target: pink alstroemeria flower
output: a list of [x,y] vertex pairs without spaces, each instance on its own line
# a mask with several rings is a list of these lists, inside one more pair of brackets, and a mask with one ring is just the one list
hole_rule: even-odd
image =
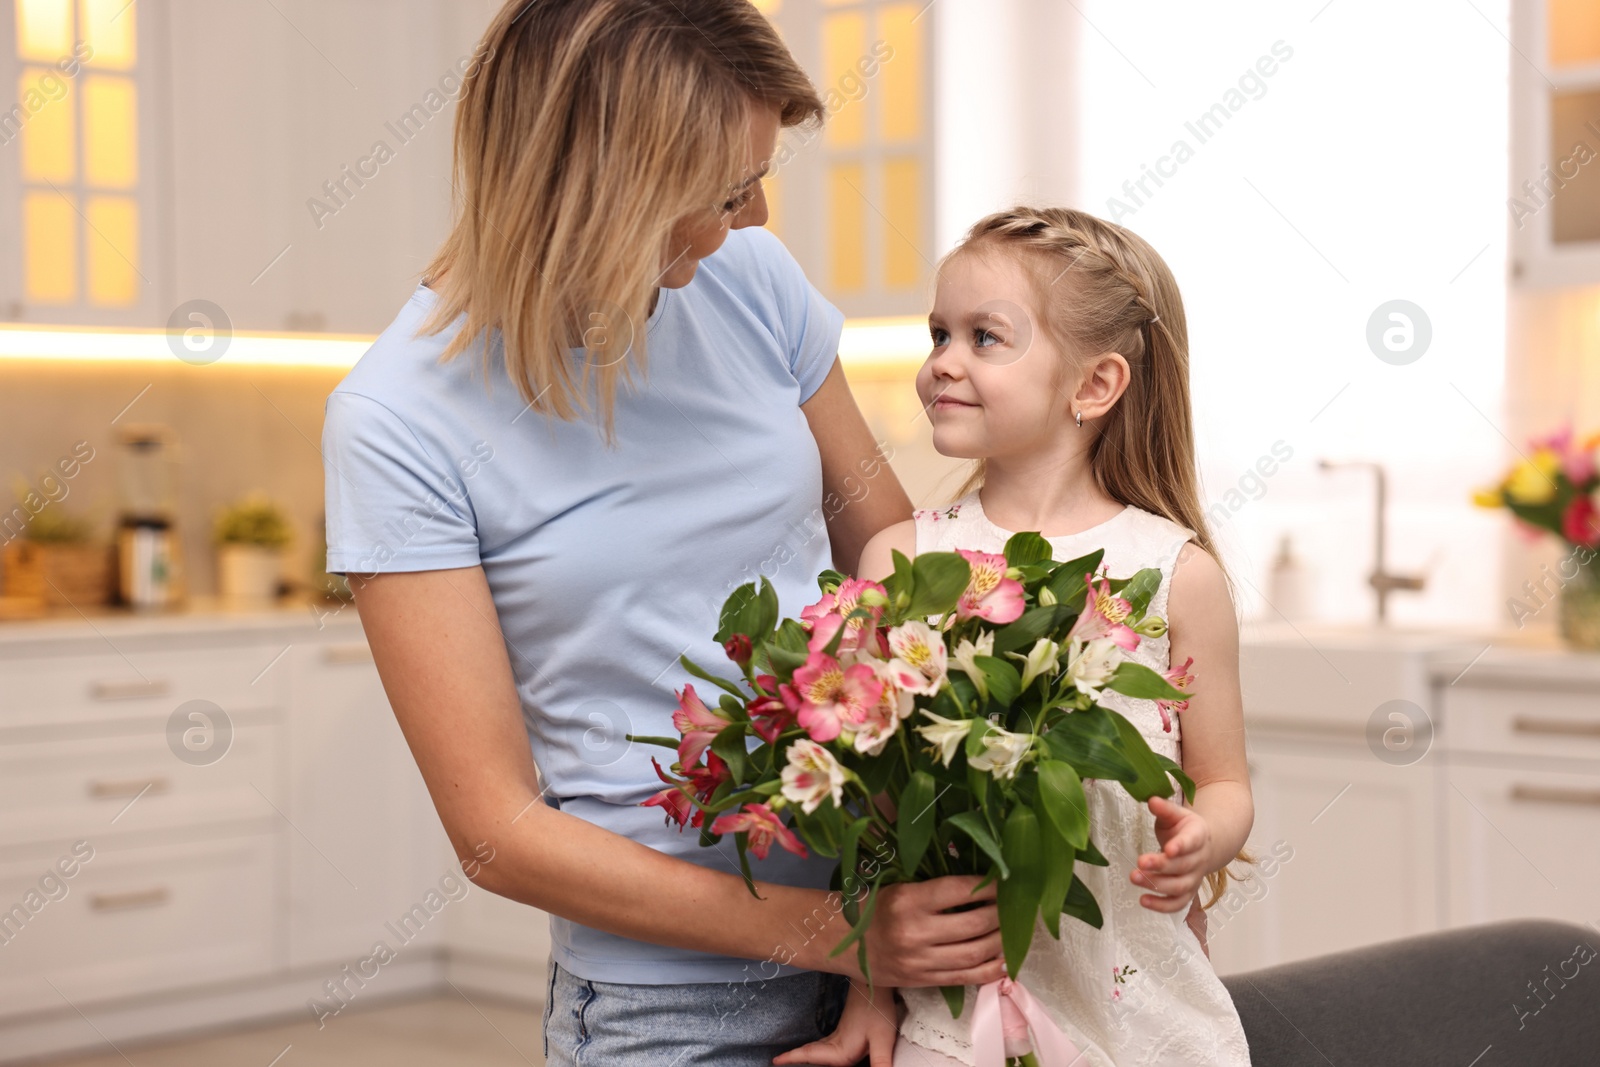
[[[747,702],[746,709],[751,719],[752,729],[768,743],[776,741],[783,731],[796,721],[794,712],[779,696],[761,695]],[[756,680],[764,692],[773,693],[780,691],[780,685],[776,677],[771,675],[759,675]]]
[[669,786],[646,799],[640,806],[659,806],[664,810],[668,821],[676,823],[681,830],[693,812],[698,814],[686,790],[686,784],[675,779],[666,774],[657,760],[652,755],[651,759],[659,778]]
[[[1195,658],[1190,655],[1183,664],[1169,669],[1163,676],[1174,687],[1185,691],[1196,680],[1190,669]],[[1162,719],[1164,731],[1171,732],[1171,722],[1168,712],[1180,713],[1188,709],[1189,700],[1169,701],[1157,699],[1156,703]]]
[[870,665],[859,662],[848,667],[822,652],[813,652],[805,664],[794,671],[792,683],[780,687],[784,702],[797,714],[797,720],[814,741],[826,742],[837,738],[843,728],[864,722],[867,710],[880,701],[884,684]]
[[1081,638],[1086,641],[1107,638],[1126,651],[1131,651],[1139,645],[1140,637],[1126,622],[1132,611],[1132,605],[1126,600],[1111,593],[1109,577],[1103,577],[1097,591],[1092,574],[1084,574],[1088,588],[1084,608],[1068,634],[1069,638]]
[[1593,447],[1582,447],[1575,443],[1571,426],[1567,424],[1546,436],[1530,438],[1530,443],[1534,450],[1546,448],[1560,455],[1561,469],[1572,482],[1579,486],[1595,475],[1596,459]]
[[806,848],[796,835],[782,823],[778,816],[765,804],[751,803],[745,805],[741,811],[724,813],[713,821],[711,831],[716,834],[746,832],[748,848],[759,859],[766,859],[773,841],[803,859],[807,856]]
[[964,549],[958,551],[968,561],[971,571],[968,586],[961,596],[956,609],[956,618],[965,619],[976,616],[997,624],[1005,624],[1016,620],[1025,610],[1023,587],[1019,581],[1005,577],[1009,565],[1004,555]]
[[802,609],[800,621],[809,626],[812,635],[808,643],[808,650],[814,652],[825,649],[842,625],[847,628],[837,651],[842,653],[856,650],[869,643],[883,614],[883,606],[868,608],[872,612],[870,619],[855,618],[846,623],[845,618],[860,606],[860,595],[868,589],[875,589],[886,597],[886,589],[881,583],[857,578],[849,578],[842,581],[834,593],[826,594],[814,604]]
[[678,751],[680,767],[690,767],[698,763],[701,755],[710,745],[718,732],[729,724],[731,720],[705,705],[695,693],[691,683],[677,694],[679,705],[673,714],[674,727],[683,735]]

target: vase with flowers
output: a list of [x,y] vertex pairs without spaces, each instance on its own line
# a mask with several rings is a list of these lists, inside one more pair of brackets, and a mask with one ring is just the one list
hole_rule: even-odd
[[1568,544],[1569,551],[1556,569],[1560,583],[1558,625],[1562,639],[1573,648],[1600,650],[1600,565],[1595,562],[1600,549],[1600,431],[1577,440],[1568,426],[1555,432],[1529,441],[1533,451],[1510,469],[1497,485],[1476,491],[1473,502],[1483,507],[1511,510],[1517,531],[1532,540],[1552,533]]

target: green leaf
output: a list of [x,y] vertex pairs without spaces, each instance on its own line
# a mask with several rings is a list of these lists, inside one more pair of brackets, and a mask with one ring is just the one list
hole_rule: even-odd
[[1091,838],[1079,852],[1078,858],[1090,864],[1105,867],[1109,866],[1109,861],[1098,849]]
[[720,730],[709,748],[727,764],[732,781],[743,784],[747,767],[747,757],[748,753],[746,737],[747,726],[743,723],[734,723]]
[[1001,707],[1008,707],[1016,701],[1021,692],[1020,674],[1012,662],[988,655],[975,655],[973,661],[985,675],[990,701]]
[[1196,785],[1193,780],[1183,769],[1179,763],[1159,753],[1153,753],[1157,762],[1169,773],[1177,778],[1183,790],[1186,803],[1193,804]]
[[1076,615],[1078,608],[1070,604],[1059,603],[1054,605],[1036,606],[1028,609],[1014,621],[995,630],[993,652],[997,657],[1007,652],[1031,648],[1040,637],[1053,635],[1062,628],[1064,623]]
[[781,608],[777,591],[764,573],[761,577],[761,587],[759,597],[759,613],[755,631],[749,635],[753,641],[763,640],[767,638],[779,621]]
[[898,841],[902,872],[914,876],[932,837],[936,813],[934,809],[935,781],[926,771],[918,770],[913,773],[898,799],[897,819]]
[[1131,609],[1131,619],[1136,620],[1142,618],[1160,585],[1162,572],[1156,568],[1143,568],[1132,575],[1120,591],[1119,595],[1130,603]]
[[839,954],[862,936],[870,924],[875,908],[880,887],[878,882],[874,881],[869,888],[864,904],[860,910],[860,916],[847,935],[829,953],[830,958]]
[[1047,540],[1036,531],[1024,531],[1013,534],[1007,541],[1003,550],[1003,554],[1009,566],[1020,567],[1030,564],[1053,559],[1053,549]]
[[1040,807],[1046,819],[1061,837],[1076,849],[1084,846],[1088,838],[1089,822],[1086,797],[1080,777],[1069,763],[1057,760],[1043,759],[1036,765]]
[[1060,603],[1073,605],[1074,611],[1081,609],[1087,588],[1084,578],[1084,573],[1094,573],[1103,561],[1104,549],[1099,549],[1084,556],[1065,562],[1055,569],[1047,585]]
[[836,570],[829,568],[818,573],[817,580],[820,593],[826,595],[830,590],[830,585],[835,590],[849,577]]
[[1103,924],[1103,918],[1099,906],[1092,893],[1081,879],[1074,877],[1068,890],[1066,898],[1062,906],[1062,914],[1078,918],[1098,930]]
[[1147,699],[1182,700],[1188,695],[1172,686],[1163,676],[1145,665],[1126,659],[1119,665],[1106,685],[1108,689],[1134,698]]
[[1003,852],[1011,869],[1010,875],[1003,878],[997,888],[997,905],[1004,954],[1009,975],[1015,980],[1031,945],[1035,919],[1039,912],[1040,896],[1045,881],[1039,820],[1029,807],[1018,805],[1009,812],[1003,831]]
[[681,737],[673,738],[653,736],[626,734],[625,738],[629,741],[666,747],[674,750],[678,748],[682,741]]
[[907,618],[921,618],[943,614],[953,609],[970,581],[970,566],[964,558],[955,552],[928,552],[917,555],[912,562],[914,582],[910,606],[907,611]]
[[1042,736],[1050,757],[1069,763],[1082,778],[1101,778],[1128,782],[1138,777],[1138,773],[1118,743],[1119,735],[1109,711],[1098,706],[1065,715]]
[[755,884],[750,868],[747,853],[747,844],[748,832],[741,832],[735,835],[735,844],[740,864],[741,872],[749,892],[758,899],[764,899],[756,889]]
[[858,905],[856,900],[857,862],[857,846],[861,834],[870,823],[870,819],[864,816],[852,822],[845,830],[841,846],[839,870],[842,881],[843,912],[847,920],[853,924],[858,920]]
[[960,1016],[964,1002],[965,986],[940,986],[941,993],[942,993],[953,1018]]
[[1165,770],[1155,759],[1155,755],[1144,738],[1133,724],[1120,714],[1110,713],[1118,730],[1120,745],[1137,772],[1136,780],[1124,782],[1127,792],[1142,804],[1152,796],[1170,797],[1175,789]]
[[1073,879],[1076,853],[1071,843],[1062,838],[1047,818],[1041,818],[1040,823],[1043,841],[1041,852],[1045,865],[1045,877],[1040,899],[1041,916],[1052,937],[1060,939],[1059,919],[1065,898]]
[[973,811],[964,811],[950,817],[948,823],[965,833],[999,867],[999,874],[1002,879],[1010,877],[1010,869],[1000,845],[994,838],[980,813]]
[[713,684],[741,700],[746,699],[747,695],[736,683],[712,674],[692,661],[687,656],[679,655],[679,662],[691,675]]

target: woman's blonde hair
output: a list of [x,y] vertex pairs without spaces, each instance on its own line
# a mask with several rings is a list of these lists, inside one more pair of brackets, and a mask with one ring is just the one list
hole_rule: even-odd
[[[1194,542],[1217,560],[1232,595],[1234,584],[1216,549],[1199,496],[1188,374],[1189,354],[1186,318],[1178,285],[1164,260],[1147,242],[1129,230],[1080,211],[1059,207],[1018,206],[979,219],[939,266],[958,255],[998,253],[1020,261],[1033,283],[1040,330],[1055,343],[1067,363],[1112,351],[1123,355],[1132,373],[1126,390],[1095,428],[1088,456],[1097,485],[1112,499],[1144,509],[1195,531]],[[1230,877],[1226,866],[1206,876],[1212,899],[1201,906],[1208,909],[1220,899]],[[987,466],[981,457],[956,494],[957,499],[983,484]],[[1241,849],[1234,859],[1253,866],[1257,861],[1248,849]]]
[[[419,332],[435,333],[466,316],[441,358],[452,359],[483,337],[488,367],[502,351],[506,371],[529,408],[570,421],[589,406],[590,371],[598,370],[606,442],[614,443],[614,400],[619,372],[632,384],[632,361],[647,370],[645,325],[673,225],[696,212],[724,215],[747,159],[752,106],[777,109],[782,127],[824,121],[825,105],[768,20],[747,0],[511,0],[492,21],[477,50],[486,59],[465,77],[455,117],[453,228],[423,275],[439,301]],[[581,385],[575,381],[572,349],[583,347],[585,358]]]

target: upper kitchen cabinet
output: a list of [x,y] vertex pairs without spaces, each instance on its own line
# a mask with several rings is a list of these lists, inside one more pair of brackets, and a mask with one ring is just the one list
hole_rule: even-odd
[[1512,62],[1511,168],[1508,210],[1510,218],[1513,280],[1519,284],[1538,287],[1588,284],[1600,281],[1600,7],[1591,0],[1513,0],[1513,42],[1519,57]]
[[924,315],[934,250],[933,24],[939,10],[924,0],[756,0],[817,87],[828,113],[824,127],[784,130],[766,185],[770,219],[769,224],[829,299],[851,317]]
[[198,299],[217,306],[234,329],[377,333],[390,321],[414,286],[449,223],[451,132],[462,76],[476,64],[475,43],[498,5],[491,0],[138,0],[10,0],[3,45],[22,102],[15,147],[0,159],[5,225],[20,235],[0,245],[0,318],[41,323],[166,327],[175,310]]
[[161,316],[163,264],[168,252],[168,228],[158,191],[163,183],[164,149],[158,120],[158,52],[153,53],[150,8],[120,0],[12,0],[0,22],[0,78],[16,101],[8,107],[0,101],[0,236],[0,317],[10,320],[98,325],[146,324]]

